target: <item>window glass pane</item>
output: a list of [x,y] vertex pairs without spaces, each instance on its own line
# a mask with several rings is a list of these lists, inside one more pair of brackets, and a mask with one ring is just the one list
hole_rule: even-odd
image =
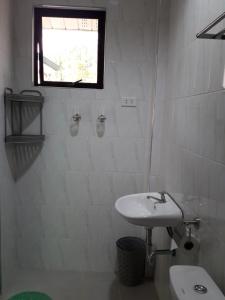
[[84,83],[97,83],[97,70],[98,48],[98,19],[65,18],[55,17],[42,17],[43,54],[44,66],[44,81],[76,82],[80,80]]

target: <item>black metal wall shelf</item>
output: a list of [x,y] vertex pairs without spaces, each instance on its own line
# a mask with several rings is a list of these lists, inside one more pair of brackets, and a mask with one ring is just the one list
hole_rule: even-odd
[[8,144],[18,144],[35,143],[39,143],[44,142],[45,138],[45,136],[43,135],[25,135],[17,136],[9,135],[5,137],[5,142]]
[[196,35],[197,38],[206,39],[223,40],[225,40],[225,28],[216,33],[209,33],[209,31],[215,27],[217,25],[224,19],[225,19],[225,12],[222,14],[216,19],[206,27],[200,32]]
[[[40,95],[41,96],[31,95],[27,95],[23,93],[21,94],[15,94],[11,93],[13,94],[8,94],[6,95],[7,101],[18,102],[26,102],[35,103],[39,103],[43,104],[44,102],[44,97]],[[24,90],[23,92],[25,92]],[[26,92],[28,92],[27,90]]]
[[[5,142],[8,144],[20,144],[37,143],[41,143],[45,140],[45,136],[43,135],[42,128],[42,111],[44,100],[44,98],[40,92],[35,90],[22,90],[19,94],[13,93],[13,89],[7,88],[6,87],[4,96],[5,112]],[[40,134],[36,135],[30,134],[24,134],[23,132],[25,127],[25,113],[28,107],[32,106],[32,105],[36,107],[33,113],[29,115],[29,122],[26,121],[29,125],[32,121],[31,117],[35,118],[38,112],[40,119]]]

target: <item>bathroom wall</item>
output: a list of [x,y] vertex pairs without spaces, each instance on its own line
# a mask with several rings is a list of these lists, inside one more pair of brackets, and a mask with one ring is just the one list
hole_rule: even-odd
[[0,187],[1,225],[1,274],[1,286],[3,290],[9,285],[11,280],[13,279],[14,271],[16,267],[15,223],[15,213],[14,206],[16,198],[15,188],[15,184],[12,178],[8,164],[4,140],[4,106],[3,102],[4,88],[7,86],[12,87],[12,61],[11,57],[12,33],[12,28],[11,24],[12,20],[12,12],[11,1],[7,0],[2,0],[0,3],[0,37],[1,41],[0,48],[0,115],[1,122],[0,129]]
[[[225,43],[221,41],[204,40],[196,39],[196,34],[217,17],[224,11],[225,1],[221,0],[187,0],[183,1],[177,0],[161,1],[161,20],[159,46],[159,56],[155,122],[154,133],[151,178],[151,190],[164,189],[171,193],[184,209],[186,218],[198,216],[202,219],[201,228],[198,234],[201,242],[200,254],[197,258],[199,265],[205,267],[223,291],[225,292],[224,262],[225,258],[225,198],[225,95],[223,83],[224,79],[225,57]],[[156,275],[156,283],[160,299],[169,299],[168,282],[168,268],[170,264],[185,263],[189,261],[187,257],[180,260],[165,258],[159,258]],[[168,240],[163,232],[158,231],[156,238],[158,244],[165,247],[169,245]],[[190,264],[195,258],[191,257]]]
[[[99,271],[113,271],[115,259],[115,242],[117,238],[127,235],[141,235],[140,229],[126,223],[116,213],[114,207],[115,200],[122,195],[147,191],[149,178],[149,155],[151,124],[152,102],[154,91],[155,69],[155,51],[156,1],[104,0],[76,0],[58,1],[14,0],[14,63],[15,85],[17,89],[32,89],[32,6],[39,4],[54,4],[78,6],[105,7],[107,11],[105,70],[105,90],[49,88],[40,88],[46,99],[43,116],[46,139],[43,149],[33,164],[22,177],[17,180],[17,189],[19,198],[17,202],[17,227],[19,233],[17,239],[17,250],[20,267],[56,270]],[[70,133],[71,117],[77,106],[82,117],[78,135],[73,137]],[[104,110],[107,118],[105,135],[100,139],[96,134],[96,118]],[[136,97],[137,108],[121,108],[121,98],[124,96]]]

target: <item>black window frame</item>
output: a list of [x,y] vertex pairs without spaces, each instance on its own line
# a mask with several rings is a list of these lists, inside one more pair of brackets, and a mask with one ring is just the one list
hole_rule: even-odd
[[[104,59],[105,37],[105,33],[106,11],[103,10],[85,9],[67,8],[39,7],[34,7],[34,29],[33,62],[33,68],[34,72],[33,77],[35,86],[67,87],[82,88],[100,89],[104,89]],[[44,68],[43,55],[42,32],[42,17],[52,17],[73,18],[94,19],[98,19],[98,51],[97,74],[97,83],[73,82],[49,81],[44,81]],[[37,49],[39,43],[39,54]]]

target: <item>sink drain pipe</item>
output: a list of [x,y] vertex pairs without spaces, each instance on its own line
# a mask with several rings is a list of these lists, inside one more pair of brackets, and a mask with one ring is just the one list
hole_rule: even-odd
[[[145,276],[148,278],[152,279],[154,278],[154,274],[156,261],[156,256],[159,255],[170,255],[174,256],[176,255],[176,251],[174,248],[173,250],[169,249],[164,249],[156,250],[156,248],[152,243],[152,232],[153,228],[145,228],[146,232],[146,259]],[[168,226],[167,231],[168,233],[171,238],[172,238],[173,234],[172,228]]]

